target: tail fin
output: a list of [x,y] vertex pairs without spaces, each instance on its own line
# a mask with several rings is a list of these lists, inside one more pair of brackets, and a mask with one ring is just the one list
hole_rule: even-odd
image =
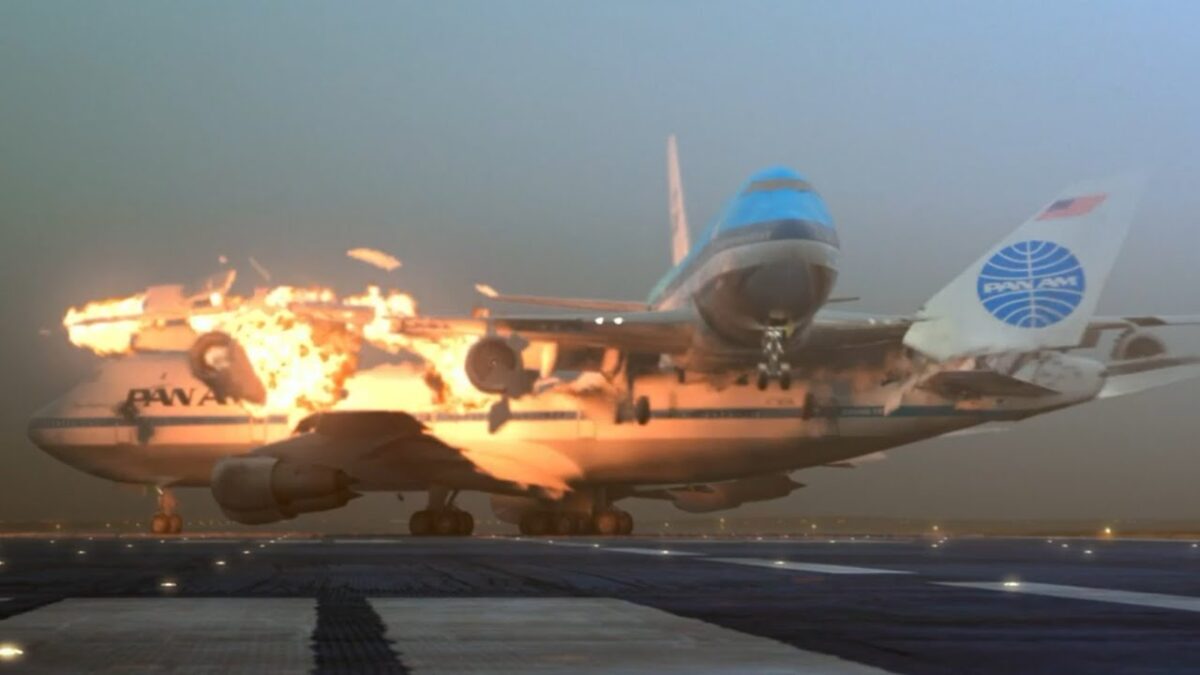
[[690,238],[688,224],[684,204],[684,198],[679,167],[676,139],[673,134],[668,137],[667,156],[668,163],[669,203],[672,251],[672,265],[678,265],[690,251]]
[[1080,342],[1131,222],[1142,180],[1138,177],[1084,183],[1071,187],[982,256],[951,283],[932,297],[920,311],[920,319],[905,333],[904,344],[939,361],[972,355],[1076,346]]

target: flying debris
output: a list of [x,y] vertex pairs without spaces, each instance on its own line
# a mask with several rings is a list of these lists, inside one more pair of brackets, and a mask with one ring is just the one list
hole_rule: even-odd
[[232,293],[231,271],[205,279],[191,292],[180,286],[156,286],[129,297],[92,302],[68,310],[63,320],[70,342],[102,356],[127,356],[143,353],[188,352],[193,376],[212,389],[212,394],[237,400],[256,415],[283,414],[292,421],[307,413],[328,409],[346,396],[345,381],[358,370],[358,355],[364,342],[393,354],[405,353],[423,361],[423,380],[429,384],[420,400],[396,402],[423,405],[433,396],[450,409],[473,409],[491,404],[497,397],[474,389],[464,369],[465,356],[475,340],[467,335],[428,340],[394,333],[392,321],[417,316],[417,303],[411,295],[370,285],[363,293],[342,297],[330,288],[278,286],[243,296]]
[[376,249],[366,248],[357,248],[346,251],[346,255],[352,258],[386,271],[390,272],[402,266],[401,261],[390,254]]
[[248,260],[252,268],[253,268],[263,281],[270,283],[272,281],[272,277],[269,271],[258,261],[253,256],[249,256]]

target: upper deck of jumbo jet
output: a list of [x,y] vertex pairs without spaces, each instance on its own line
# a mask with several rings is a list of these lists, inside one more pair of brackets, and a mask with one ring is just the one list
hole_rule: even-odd
[[802,174],[784,165],[760,170],[748,179],[720,213],[695,240],[688,255],[666,274],[653,290],[649,298],[650,305],[656,303],[674,286],[686,277],[715,252],[742,244],[774,240],[800,239],[818,241],[835,247],[839,245],[835,226],[824,201]]

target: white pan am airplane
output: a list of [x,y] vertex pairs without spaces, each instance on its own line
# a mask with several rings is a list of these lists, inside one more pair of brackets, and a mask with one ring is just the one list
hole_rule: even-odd
[[[1101,398],[1123,395],[1199,376],[1200,358],[1170,355],[1154,327],[1200,323],[1200,316],[1094,316],[1094,310],[1132,219],[1139,181],[1122,179],[1081,184],[1067,190],[989,250],[911,316],[875,316],[827,309],[837,274],[838,240],[831,218],[811,183],[787,168],[769,169],[754,175],[692,246],[689,239],[673,138],[668,151],[673,267],[644,302],[504,295],[482,286],[491,299],[578,310],[568,315],[399,318],[392,329],[413,336],[479,335],[463,364],[472,384],[500,399],[486,412],[447,412],[433,407],[400,411],[357,409],[353,401],[289,427],[286,416],[251,417],[236,401],[237,392],[256,389],[252,373],[212,373],[203,350],[221,342],[202,337],[188,354],[142,355],[106,362],[94,378],[36,414],[28,433],[37,446],[72,466],[112,480],[160,487],[207,486],[229,519],[253,525],[339,507],[366,491],[429,491],[429,503],[409,521],[413,534],[469,535],[474,519],[454,503],[460,490],[490,492],[497,515],[529,534],[628,534],[633,517],[614,503],[632,497],[668,499],[687,512],[709,512],[785,496],[799,486],[788,474],[816,466],[846,466],[886,449],[987,424],[992,427]],[[154,520],[154,531],[178,531],[182,524],[167,493]],[[575,382],[555,383],[554,374],[585,372]],[[171,405],[171,392],[187,392],[188,405]]]

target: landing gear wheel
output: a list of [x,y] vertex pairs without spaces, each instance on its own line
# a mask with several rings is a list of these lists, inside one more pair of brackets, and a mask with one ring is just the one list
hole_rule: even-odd
[[183,520],[181,516],[177,514],[172,514],[167,517],[168,523],[168,532],[172,534],[178,534],[182,533],[183,525]]
[[575,534],[580,535],[589,535],[594,533],[592,518],[587,514],[574,514],[575,524]]
[[559,513],[554,515],[552,519],[553,527],[553,532],[555,535],[566,536],[577,533],[577,524],[574,515],[569,513]]
[[535,511],[524,514],[521,518],[520,525],[520,530],[522,534],[533,536],[542,536],[549,532],[551,524],[548,512]]
[[414,536],[427,536],[431,534],[433,529],[433,520],[432,513],[427,510],[419,510],[411,515],[409,523],[410,534]]
[[634,404],[634,412],[637,423],[644,426],[649,422],[651,414],[651,408],[649,400],[645,395],[637,398]]
[[632,533],[634,524],[632,516],[630,513],[623,511],[618,511],[619,527],[618,534],[623,535],[628,535]]
[[433,517],[433,532],[440,536],[448,536],[457,534],[459,529],[459,512],[450,510],[441,510],[436,512]]
[[792,383],[791,374],[789,370],[784,370],[779,377],[779,385],[781,389],[785,391],[790,389]]
[[475,523],[472,515],[466,511],[457,511],[458,526],[457,533],[460,536],[470,536],[473,532]]
[[765,370],[761,370],[758,374],[756,383],[757,387],[760,391],[764,391],[768,388],[770,379],[769,374]]
[[619,534],[621,522],[618,511],[601,511],[594,516],[592,520],[593,529],[596,534],[603,536],[610,536]]
[[167,534],[170,530],[170,519],[165,513],[156,513],[151,520],[151,532],[154,534]]

